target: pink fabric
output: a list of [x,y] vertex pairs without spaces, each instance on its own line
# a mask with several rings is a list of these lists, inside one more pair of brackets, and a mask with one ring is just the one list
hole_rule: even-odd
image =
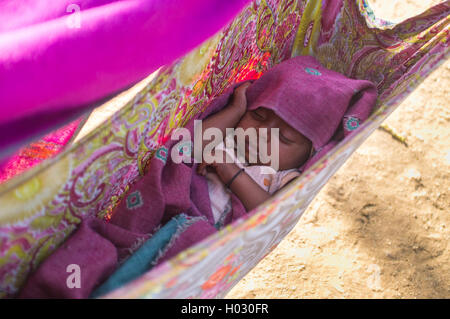
[[[143,240],[147,237],[95,218],[86,218],[68,240],[41,264],[36,272],[32,274],[20,293],[19,298],[87,298],[92,289],[107,278],[115,269],[119,259],[123,258],[129,254],[128,249],[139,239]],[[78,265],[80,269],[80,288],[68,288],[67,280],[71,273],[66,271],[69,265]]]
[[[217,32],[239,12],[250,0],[126,0],[57,0],[22,0],[2,0],[0,7],[0,159],[10,155],[26,143],[76,118],[99,102],[139,81],[162,65],[167,64],[186,53]],[[75,18],[79,17],[79,29]]]
[[45,136],[38,141],[32,143],[21,149],[7,160],[6,158],[4,163],[0,163],[0,184],[3,183],[40,163],[44,160],[51,157],[60,152],[65,148],[66,144],[70,141],[82,122],[82,118],[81,118]]

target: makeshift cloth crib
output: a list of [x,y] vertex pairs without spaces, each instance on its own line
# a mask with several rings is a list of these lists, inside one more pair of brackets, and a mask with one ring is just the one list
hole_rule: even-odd
[[262,71],[292,56],[308,54],[314,56],[325,66],[351,77],[368,79],[378,84],[379,96],[376,110],[367,121],[361,124],[356,133],[343,140],[330,152],[270,201],[267,206],[261,207],[130,283],[105,297],[149,297],[153,298],[222,297],[288,234],[316,194],[351,154],[395,108],[448,54],[450,1],[445,2],[397,25],[375,18],[364,0],[305,1],[285,0],[263,0],[252,2],[224,29],[188,55],[161,69],[155,79],[119,112],[83,139],[53,159],[39,165],[24,175],[0,186],[0,292],[3,297],[14,296],[28,274],[74,230],[81,215],[90,214],[108,220],[112,210],[127,192],[130,184],[134,182],[145,172],[146,164],[157,148],[168,139],[173,129],[182,126],[192,115],[205,109],[210,101],[235,82],[258,77]]

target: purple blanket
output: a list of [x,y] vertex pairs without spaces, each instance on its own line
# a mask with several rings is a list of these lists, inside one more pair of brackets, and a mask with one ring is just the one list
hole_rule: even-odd
[[[182,163],[176,164],[169,155],[173,146],[180,140],[169,140],[164,146],[160,147],[150,161],[148,172],[132,186],[114,212],[109,222],[92,217],[86,217],[75,232],[51,255],[31,274],[19,295],[20,298],[87,298],[95,287],[107,279],[121,263],[161,226],[177,215],[183,213],[191,217],[203,216],[182,232],[160,258],[156,264],[163,262],[192,245],[217,231],[214,225],[206,178],[196,173],[197,164]],[[212,101],[207,110],[189,121],[186,127],[194,137],[194,119],[202,119],[224,107],[238,83],[229,88],[225,93]],[[232,213],[228,214],[225,225],[246,214],[244,206],[235,195],[231,193],[232,203]],[[67,284],[68,273],[67,267],[74,264],[80,266],[81,282],[80,288],[69,288]]]
[[0,5],[0,162],[28,141],[39,137],[63,124],[73,120],[111,95],[125,89],[150,74],[162,65],[167,64],[186,53],[217,32],[238,13],[249,0],[126,0],[57,0],[1,0]]

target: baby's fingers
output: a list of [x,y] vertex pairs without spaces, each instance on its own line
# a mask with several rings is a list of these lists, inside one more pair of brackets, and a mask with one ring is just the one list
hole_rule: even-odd
[[197,173],[200,175],[205,176],[206,174],[206,163],[200,163],[197,168]]
[[235,95],[242,97],[244,96],[247,89],[251,84],[251,82],[246,82],[235,89]]

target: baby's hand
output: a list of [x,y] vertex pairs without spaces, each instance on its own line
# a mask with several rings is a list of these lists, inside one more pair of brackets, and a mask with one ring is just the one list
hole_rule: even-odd
[[211,155],[215,157],[216,157],[216,153],[219,157],[219,159],[214,158],[214,160],[210,163],[204,161],[198,165],[197,169],[197,173],[203,176],[205,176],[208,171],[208,169],[211,171],[216,171],[217,174],[217,168],[233,162],[232,158],[227,152],[222,149],[214,149]]
[[201,163],[197,166],[197,173],[200,175],[205,176],[207,172],[206,168],[208,164],[209,163],[203,162]]
[[251,82],[246,82],[234,89],[231,105],[239,110],[242,114],[242,115],[245,113],[247,106],[246,92],[247,88],[251,85]]

